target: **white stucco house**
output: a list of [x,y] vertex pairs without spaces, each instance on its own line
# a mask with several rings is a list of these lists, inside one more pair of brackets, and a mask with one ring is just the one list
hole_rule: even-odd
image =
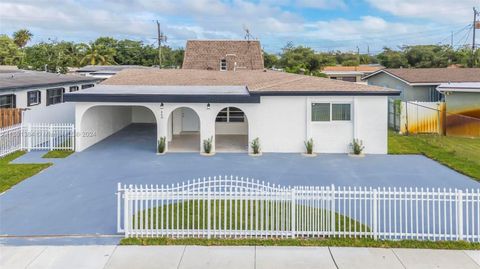
[[82,151],[131,124],[148,124],[156,126],[153,130],[156,138],[167,137],[167,152],[184,151],[200,152],[203,139],[213,138],[213,152],[236,152],[249,150],[249,144],[254,138],[259,138],[262,152],[305,152],[304,140],[312,138],[315,144],[314,151],[318,153],[345,153],[350,151],[349,145],[355,137],[362,140],[367,154],[387,154],[387,97],[399,95],[399,91],[381,87],[364,85],[316,77],[267,70],[244,70],[232,71],[187,69],[143,70],[128,69],[122,71],[93,88],[65,94],[65,101],[76,103],[75,122],[78,133],[95,133],[91,136],[79,136],[76,140],[76,151]]
[[19,108],[25,110],[24,121],[31,122],[60,122],[64,123],[69,122],[73,123],[74,117],[74,109],[73,105],[64,103],[64,94],[70,92],[81,91],[88,88],[93,87],[101,80],[98,78],[50,73],[37,71],[21,70],[0,70],[0,108]]

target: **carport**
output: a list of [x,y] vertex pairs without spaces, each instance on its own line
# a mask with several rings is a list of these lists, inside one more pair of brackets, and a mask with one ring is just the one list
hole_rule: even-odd
[[[152,147],[146,150],[155,152],[156,139],[157,135],[157,125],[156,116],[150,108],[144,106],[134,105],[95,105],[89,107],[83,111],[76,111],[81,115],[77,117],[76,121],[77,131],[77,136],[82,139],[77,139],[76,150],[80,151],[89,147],[125,128],[137,131],[128,132],[123,136],[126,143],[131,143],[137,140],[145,139],[145,137],[150,137]],[[141,132],[142,136],[134,135]]]

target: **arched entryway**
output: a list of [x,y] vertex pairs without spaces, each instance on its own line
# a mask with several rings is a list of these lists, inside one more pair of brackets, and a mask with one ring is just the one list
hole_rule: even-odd
[[179,107],[172,111],[169,116],[168,121],[168,152],[200,152],[200,119],[197,113],[193,109],[186,107]]
[[78,130],[80,133],[77,137],[76,151],[81,151],[107,138],[110,140],[101,145],[118,149],[131,148],[138,150],[155,152],[157,141],[157,120],[155,114],[150,108],[143,106],[103,105],[98,105],[87,108],[77,121]]
[[219,111],[215,119],[215,148],[216,152],[248,152],[248,121],[244,112],[240,109],[236,107],[226,107]]

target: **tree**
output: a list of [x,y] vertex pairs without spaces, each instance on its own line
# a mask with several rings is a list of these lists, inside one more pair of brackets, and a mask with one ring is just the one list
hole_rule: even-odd
[[88,44],[82,44],[81,43],[79,47],[83,54],[84,55],[80,62],[80,64],[84,64],[86,63],[92,65],[96,65],[100,64],[103,65],[107,65],[113,63],[114,63],[112,57],[114,56],[110,54],[106,54],[105,51],[106,51],[104,47],[100,45],[100,46],[97,45],[93,42],[92,42]]
[[388,68],[393,68],[408,67],[408,62],[403,52],[399,51],[395,51],[389,48],[385,47],[381,53],[377,55],[378,60],[379,60],[382,65]]
[[24,55],[24,54],[14,42],[11,38],[6,35],[0,35],[0,65],[17,65],[21,63],[21,60]]
[[29,30],[25,29],[21,29],[13,33],[13,40],[16,45],[20,48],[24,48],[29,41],[30,41],[33,36],[33,35]]
[[278,63],[279,59],[278,58],[275,54],[270,54],[264,51],[263,53],[264,63],[264,67],[269,68],[276,67]]

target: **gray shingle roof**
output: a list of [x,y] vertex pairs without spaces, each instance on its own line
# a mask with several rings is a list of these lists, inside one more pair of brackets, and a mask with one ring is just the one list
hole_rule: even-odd
[[101,79],[97,78],[88,77],[77,75],[66,75],[35,71],[25,71],[19,72],[14,72],[0,73],[0,91],[5,90],[22,89],[38,87],[47,87],[60,86],[65,84],[82,83],[91,83],[99,81]]

